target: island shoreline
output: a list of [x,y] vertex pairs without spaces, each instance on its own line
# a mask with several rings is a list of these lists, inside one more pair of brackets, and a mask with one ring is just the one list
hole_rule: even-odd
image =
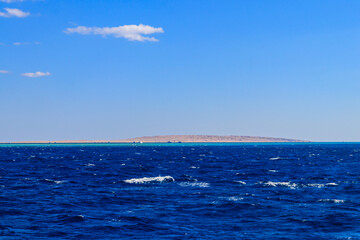
[[298,143],[311,142],[306,140],[301,140],[281,138],[263,137],[241,136],[228,136],[206,135],[164,135],[160,136],[149,136],[132,138],[116,140],[66,140],[48,141],[44,140],[40,141],[23,141],[3,142],[1,143],[14,144],[78,144],[101,144],[110,143],[108,144],[121,143],[127,144],[132,143]]

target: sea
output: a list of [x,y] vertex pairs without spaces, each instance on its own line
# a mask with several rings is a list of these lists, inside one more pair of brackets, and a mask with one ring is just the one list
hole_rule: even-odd
[[360,144],[355,143],[178,143],[137,144],[0,144],[0,239],[321,239],[360,239]]

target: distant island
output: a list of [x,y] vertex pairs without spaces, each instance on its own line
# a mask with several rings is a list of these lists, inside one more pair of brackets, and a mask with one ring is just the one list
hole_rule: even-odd
[[209,143],[232,142],[236,143],[237,142],[310,142],[308,141],[291,139],[281,138],[264,137],[242,136],[228,136],[206,135],[163,135],[161,136],[148,136],[116,140],[70,140],[48,141],[30,141],[12,142],[15,143],[177,143],[181,142],[188,143]]

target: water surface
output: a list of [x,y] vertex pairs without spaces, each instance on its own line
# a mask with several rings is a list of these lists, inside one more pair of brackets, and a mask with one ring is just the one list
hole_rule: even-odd
[[325,144],[309,143],[223,144],[182,144],[0,144],[0,236],[6,239],[215,239],[360,239],[360,194],[359,176],[360,144]]

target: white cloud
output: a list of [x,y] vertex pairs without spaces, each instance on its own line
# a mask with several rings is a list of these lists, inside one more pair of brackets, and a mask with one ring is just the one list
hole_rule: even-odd
[[28,12],[23,12],[22,10],[14,8],[4,8],[5,12],[0,12],[0,17],[8,17],[6,18],[12,17],[16,17],[23,18],[28,16],[31,14]]
[[156,38],[143,36],[143,35],[147,35],[157,33],[162,33],[165,31],[161,27],[157,28],[147,25],[140,24],[138,25],[126,25],[115,27],[91,27],[79,26],[75,28],[67,28],[64,32],[68,34],[75,33],[86,35],[94,34],[95,35],[102,35],[103,37],[108,36],[113,36],[117,38],[125,38],[131,41],[158,41]]
[[23,0],[0,0],[0,2],[10,3],[19,2],[23,2]]
[[49,76],[51,75],[50,72],[35,72],[33,73],[25,73],[21,74],[22,76],[34,78],[39,77]]
[[6,43],[0,42],[0,46],[9,46],[13,45],[16,46],[31,45],[39,45],[42,43],[38,41],[34,41],[32,42],[18,42]]
[[10,72],[5,70],[0,70],[0,74],[6,74]]
[[9,3],[23,2],[28,1],[26,2],[30,1],[33,2],[44,1],[46,0],[0,0],[0,2]]
[[37,45],[42,44],[40,42],[36,41],[32,42],[13,42],[12,44],[16,46],[24,45],[28,45],[33,44]]
[[30,43],[26,42],[15,42],[12,44],[16,46],[23,45],[27,45]]

